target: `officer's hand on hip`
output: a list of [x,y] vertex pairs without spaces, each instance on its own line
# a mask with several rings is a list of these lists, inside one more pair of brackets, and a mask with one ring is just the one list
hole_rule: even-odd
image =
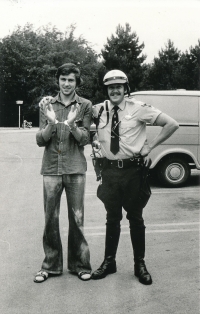
[[151,151],[151,147],[150,149],[149,145],[144,145],[140,152],[140,154],[143,158],[144,157],[148,156]]

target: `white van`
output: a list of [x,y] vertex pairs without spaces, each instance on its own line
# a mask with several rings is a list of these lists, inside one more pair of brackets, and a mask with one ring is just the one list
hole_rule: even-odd
[[[159,109],[173,118],[179,123],[179,129],[168,139],[162,144],[154,149],[150,154],[152,161],[151,169],[154,169],[156,174],[163,184],[174,187],[180,186],[188,180],[192,169],[200,169],[200,130],[199,126],[200,114],[200,91],[174,90],[170,91],[143,91],[131,93],[131,97],[149,104]],[[147,125],[147,139],[150,140],[160,132],[160,127]]]

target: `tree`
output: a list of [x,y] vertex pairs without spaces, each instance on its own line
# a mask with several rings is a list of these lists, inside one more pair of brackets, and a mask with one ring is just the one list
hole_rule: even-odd
[[195,47],[190,46],[192,47],[189,48],[189,52],[187,51],[181,55],[180,62],[180,76],[181,86],[186,89],[191,90],[200,90],[200,39]]
[[160,56],[155,58],[154,59],[153,63],[149,69],[148,67],[148,75],[146,75],[146,83],[151,89],[160,90],[165,90],[175,89],[177,86],[177,82],[175,73],[176,73],[180,58],[180,51],[176,48],[174,46],[173,42],[169,39],[164,49],[161,49],[158,54]]
[[36,124],[38,124],[38,103],[40,98],[45,95],[55,95],[58,90],[55,80],[55,74],[57,67],[66,62],[72,62],[80,66],[84,79],[84,83],[79,89],[79,95],[93,100],[96,96],[97,84],[96,79],[99,69],[101,66],[98,61],[98,56],[89,45],[87,41],[82,37],[76,38],[74,36],[75,25],[69,26],[64,33],[59,31],[56,27],[48,25],[35,31],[33,29],[33,25],[29,24],[22,28],[19,25],[16,30],[10,35],[2,39],[0,43],[0,70],[3,74],[0,80],[1,104],[6,104],[7,111],[5,124],[9,126],[17,123],[16,119],[12,119],[12,115],[16,116],[16,109],[15,100],[24,100],[24,114],[28,120],[33,119],[34,112],[36,112]]
[[123,71],[127,74],[129,81],[131,91],[138,90],[143,75],[143,71],[142,64],[146,58],[146,55],[141,54],[144,47],[144,43],[139,44],[139,39],[134,31],[132,34],[130,25],[127,22],[124,28],[120,25],[117,26],[115,35],[111,35],[110,39],[107,37],[107,44],[104,45],[104,49],[101,50],[104,61],[103,63],[106,69],[107,70],[118,69]]
[[195,47],[190,47],[189,52],[182,53],[176,48],[175,48],[173,43],[170,39],[164,49],[159,52],[159,57],[155,58],[152,64],[144,66],[144,74],[141,86],[142,89],[167,90],[178,89],[182,89],[195,90],[200,89],[200,40]]

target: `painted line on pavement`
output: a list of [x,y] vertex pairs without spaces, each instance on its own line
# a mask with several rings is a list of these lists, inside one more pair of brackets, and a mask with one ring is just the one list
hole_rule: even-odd
[[[184,232],[190,232],[194,231],[197,232],[200,230],[198,229],[173,229],[171,230],[155,230],[147,231],[145,232],[149,234],[154,233],[167,233]],[[85,233],[85,236],[105,236],[105,233]],[[127,232],[121,232],[121,235],[128,235],[131,233]]]
[[[187,223],[182,222],[178,223],[174,223],[158,224],[150,224],[145,226],[148,228],[159,227],[163,228],[168,227],[172,227],[172,229],[158,229],[146,230],[146,233],[150,234],[159,233],[169,233],[188,232],[199,232],[200,230],[197,228],[179,228],[173,229],[173,227],[184,226],[196,226],[200,224],[200,222],[189,222]],[[105,236],[106,228],[105,226],[95,226],[93,227],[84,227],[85,232],[85,236]],[[121,234],[124,235],[129,235],[130,233],[130,231],[122,231]],[[127,225],[121,225],[122,229],[129,229],[129,226]],[[97,232],[86,232],[90,230],[97,230]],[[62,229],[66,232],[68,228],[66,227],[65,227]],[[64,236],[68,236],[68,233],[64,233]],[[103,230],[103,232],[98,232],[99,230]]]
[[[200,225],[200,222],[182,222],[178,223],[172,223],[156,224],[146,224],[147,229],[148,228],[157,227],[164,227],[169,226],[167,227],[171,226],[169,227],[178,226],[193,226]],[[92,226],[88,227],[84,227],[84,230],[91,230],[106,229],[106,226]],[[125,229],[129,228],[129,225],[121,225],[122,230],[123,229],[125,228]],[[68,227],[63,227],[63,230],[68,230]]]
[[173,190],[166,191],[165,189],[164,191],[158,190],[152,190],[152,194],[174,194],[188,192],[188,193],[192,192],[190,193],[195,193],[199,191],[199,188],[195,188],[197,189],[189,189],[185,190],[187,189],[178,190],[176,189],[172,191]]
[[[200,222],[185,222],[187,223],[182,222],[180,223],[172,223],[156,224],[146,224],[146,226],[147,228],[152,227],[160,227],[173,226],[171,227],[176,226],[185,226],[196,225],[200,225]],[[92,227],[93,226],[89,227],[84,227],[84,230],[90,230],[94,229],[92,230],[99,229],[106,229],[106,227],[104,226],[96,226]],[[121,225],[121,228],[129,228],[129,225]]]
[[[199,192],[200,189],[198,188],[194,189],[190,189],[184,190],[185,189],[180,190],[174,189],[176,190],[156,190],[152,189],[152,195],[155,194],[176,194],[180,193],[178,194],[187,193],[185,192],[190,193],[195,193]],[[94,193],[87,193],[86,191],[85,195],[88,196],[96,196],[96,192]]]

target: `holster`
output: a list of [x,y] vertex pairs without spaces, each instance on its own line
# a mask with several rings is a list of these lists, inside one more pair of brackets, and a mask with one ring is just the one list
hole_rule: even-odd
[[99,181],[101,178],[101,174],[103,167],[105,163],[105,158],[100,158],[102,157],[96,158],[98,157],[93,157],[92,160],[93,164],[97,179],[95,180]]
[[138,202],[139,207],[144,208],[148,202],[151,195],[151,189],[149,183],[148,177],[149,173],[149,169],[150,167],[152,162],[151,159],[147,159],[142,166],[143,167],[142,172],[142,180],[140,189],[139,193]]

